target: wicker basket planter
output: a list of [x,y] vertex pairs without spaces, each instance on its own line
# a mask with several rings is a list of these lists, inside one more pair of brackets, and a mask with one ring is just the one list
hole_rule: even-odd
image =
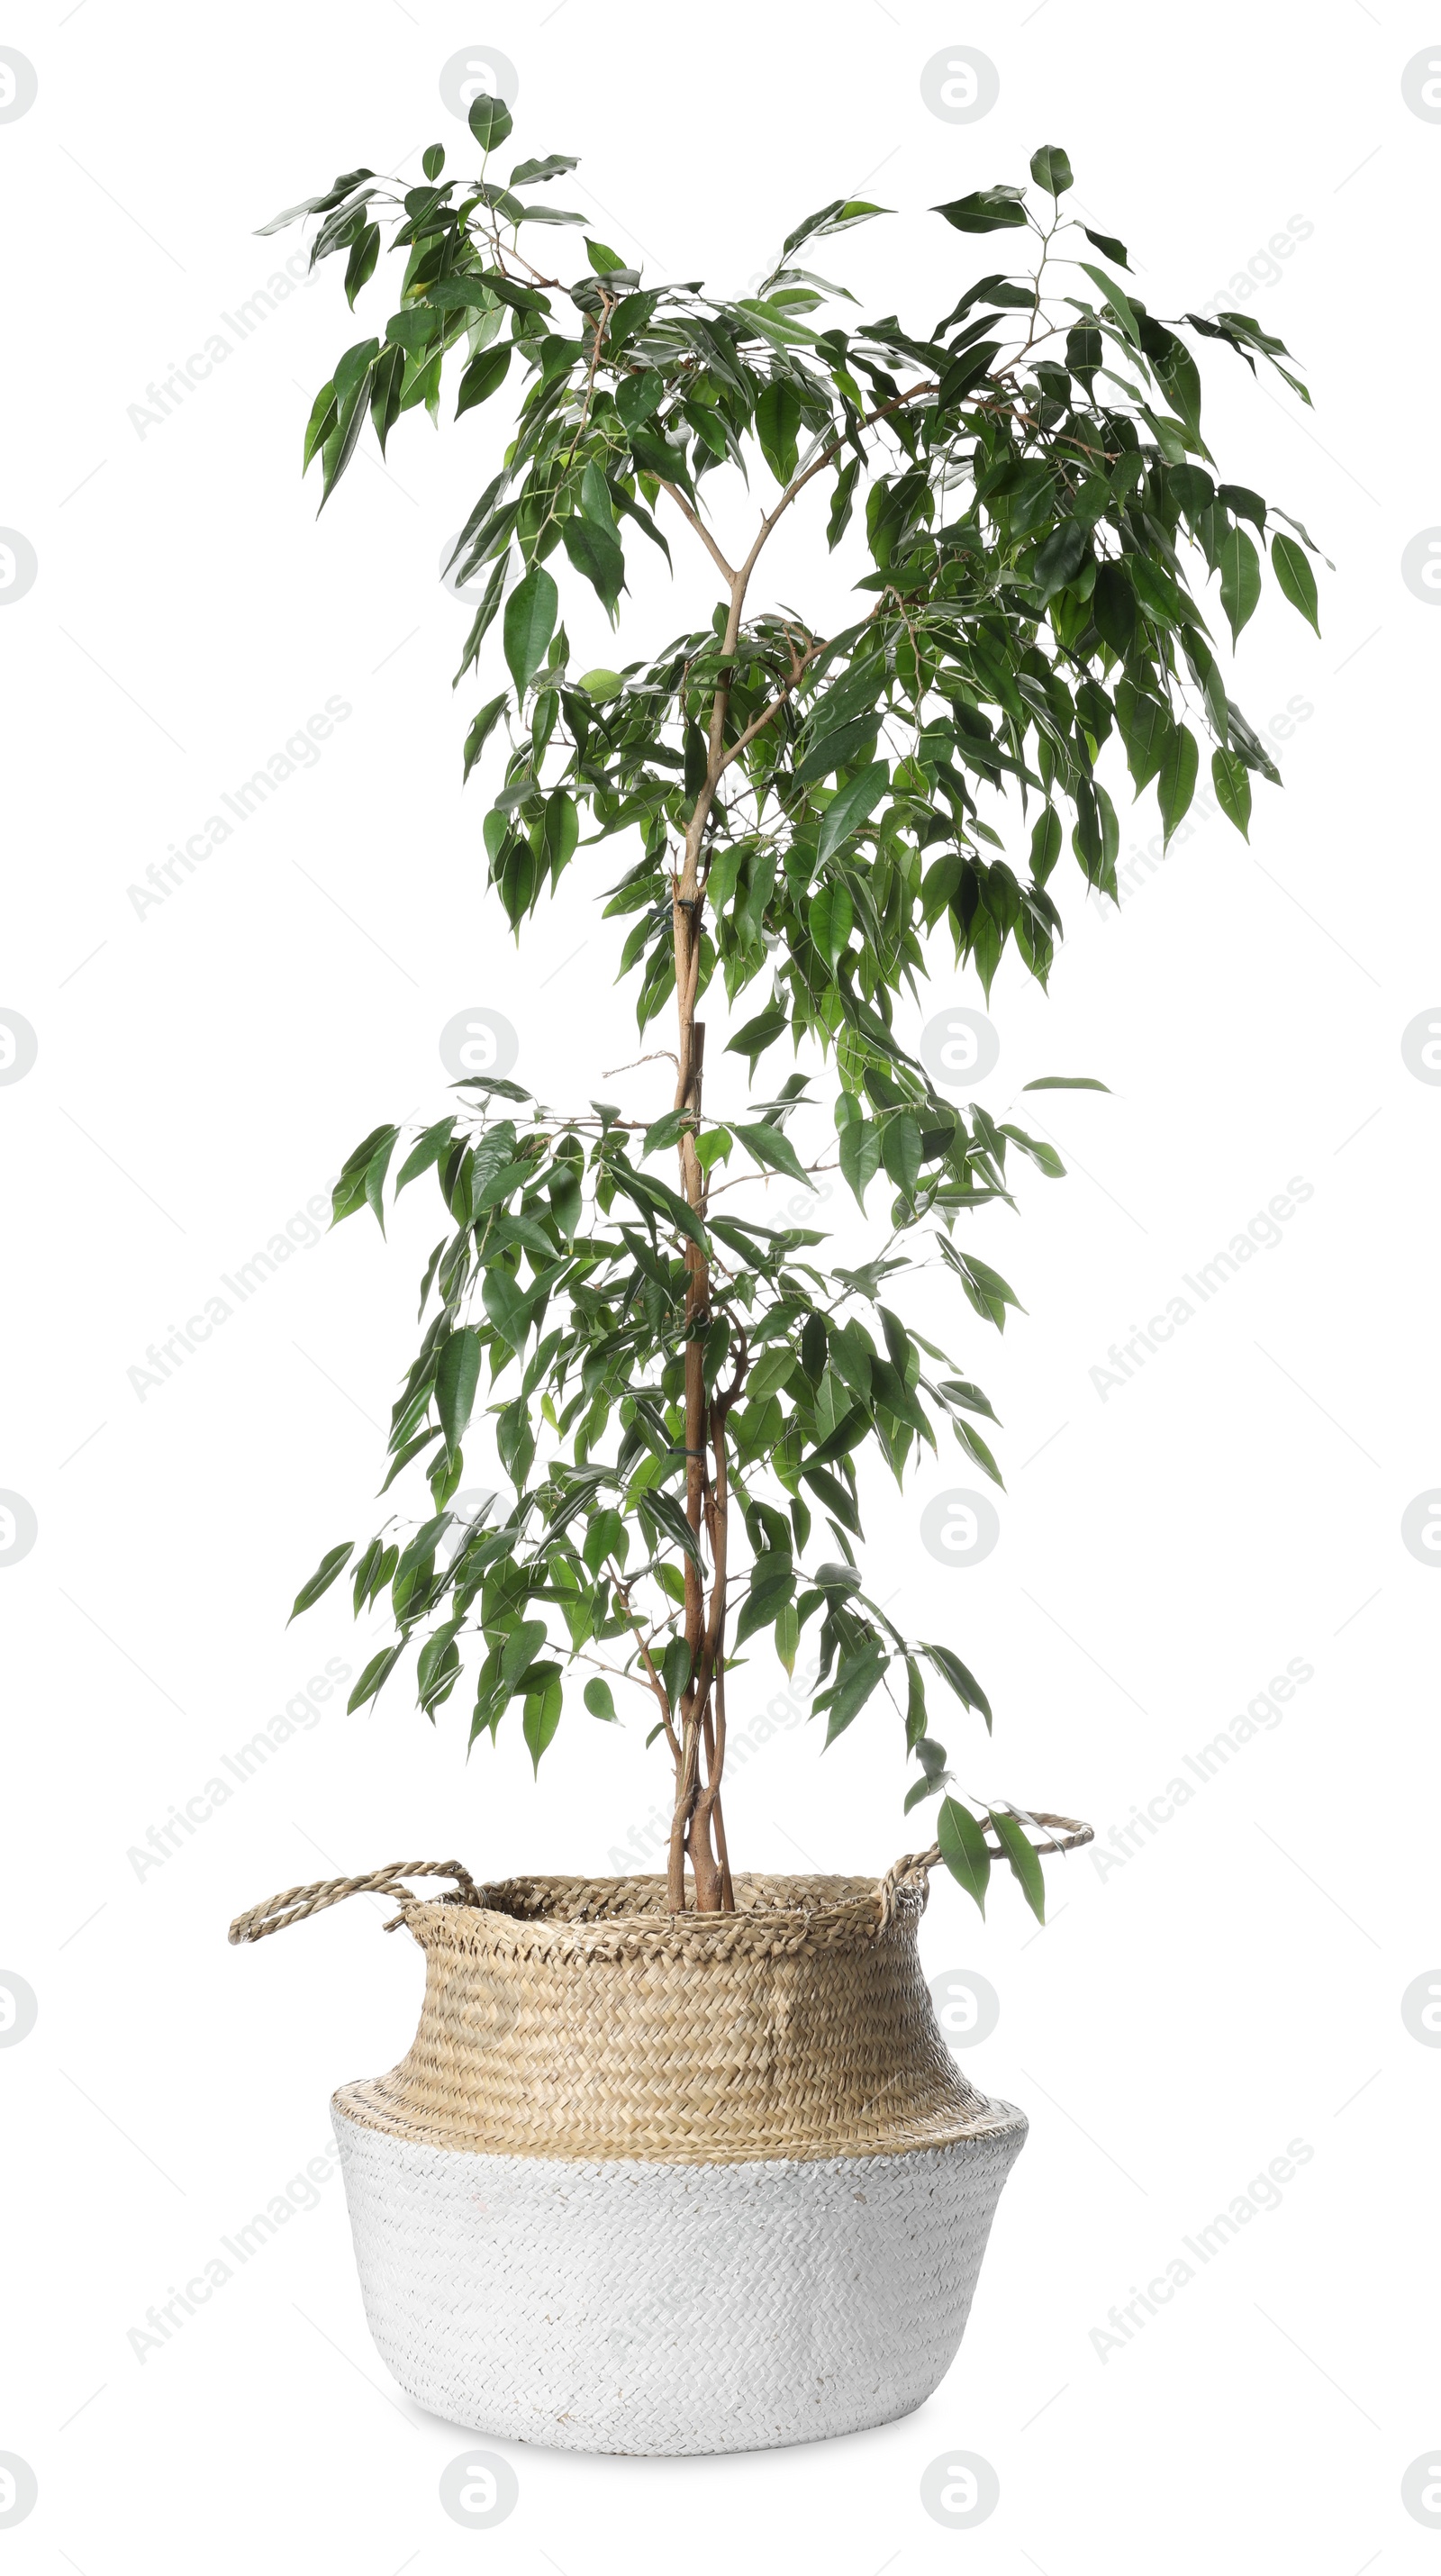
[[663,1880],[520,1879],[477,1889],[457,1864],[419,1866],[460,1883],[439,1902],[410,1895],[399,1882],[416,1864],[288,1893],[232,1925],[232,1940],[255,1940],[360,1889],[382,1888],[427,1956],[426,1996],[413,2047],[389,2074],[344,2084],[332,2100],[367,2319],[379,2351],[401,2388],[435,2414],[494,2436],[588,2451],[675,2455],[777,2446],[868,2428],[910,2412],[935,2389],[960,2344],[999,2192],[1027,2131],[1023,2114],[969,2086],[940,2035],[916,1948],[931,1858],[902,1861],[886,1878],[749,1878],[737,1882],[735,1915],[667,1914]]

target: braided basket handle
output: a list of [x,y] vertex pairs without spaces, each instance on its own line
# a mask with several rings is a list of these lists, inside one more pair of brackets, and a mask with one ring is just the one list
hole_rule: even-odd
[[[938,1842],[923,1853],[902,1856],[878,1883],[879,1929],[884,1932],[894,1919],[901,1887],[919,1881],[924,1892],[930,1871],[942,1858]],[[1070,1851],[1092,1841],[1094,1829],[1087,1823],[1040,1811],[1011,1810],[1022,1824],[1038,1828],[1035,1849],[1047,1854]],[[994,1858],[1007,1857],[999,1840],[988,1846]]]
[[232,1944],[254,1942],[356,1894],[373,1891],[402,1900],[410,1900],[411,1893],[402,1882],[408,1876],[446,1876],[457,1881],[456,1892],[440,1901],[479,1906],[482,1897],[464,1866],[454,1861],[395,1863],[364,1876],[331,1880],[287,1889],[233,1920],[227,1937]]

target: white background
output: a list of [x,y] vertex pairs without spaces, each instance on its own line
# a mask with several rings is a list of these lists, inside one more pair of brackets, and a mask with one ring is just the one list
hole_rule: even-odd
[[[16,2569],[252,2568],[617,2570],[667,2560],[1007,2571],[1430,2568],[1441,2543],[1402,2507],[1402,2473],[1435,2440],[1434,2053],[1402,2026],[1401,1993],[1436,1963],[1433,1570],[1402,1547],[1402,1510],[1436,1482],[1434,1145],[1441,1095],[1402,1064],[1401,1030],[1441,995],[1429,763],[1441,621],[1401,580],[1402,547],[1441,515],[1433,459],[1436,125],[1407,108],[1401,72],[1436,30],[1412,9],[949,8],[863,0],[709,11],[254,2],[243,14],[86,1],[12,12],[3,34],[37,69],[35,105],[1,129],[9,359],[1,520],[30,540],[39,576],[1,619],[10,853],[0,1002],[38,1032],[35,1069],[0,1092],[6,1198],[3,1485],[37,1514],[37,1544],[1,1569],[9,1716],[2,1960],[39,1998],[34,2032],[0,2055],[10,2167],[1,2447],[33,2466],[40,2502],[0,2543]],[[945,1569],[918,1549],[923,1502],[975,1477],[947,1457],[871,1508],[876,1587],[906,1626],[950,1637],[991,1690],[997,1735],[936,1715],[965,1784],[1094,1819],[1099,1847],[1296,1659],[1313,1675],[1173,1819],[1117,1866],[1053,1865],[1046,1932],[998,1885],[986,1920],[939,1882],[922,1935],[928,1971],[984,1974],[1002,2014],[966,2071],[1031,2113],[960,2359],[936,2399],[907,2423],[814,2450],[666,2465],[519,2451],[516,2512],[480,2536],[446,2519],[436,2481],[467,2440],[398,2397],[365,2333],[337,2180],[159,2347],[137,2355],[129,2335],[326,2144],[329,2090],[403,2052],[421,1988],[419,1955],[360,1902],[253,1952],[225,1947],[229,1917],[284,1883],[454,1850],[479,1874],[601,1868],[665,1795],[642,1740],[567,1720],[536,1791],[517,1731],[466,1766],[459,1698],[433,1731],[399,1699],[359,1718],[303,1694],[330,1657],[361,1666],[342,1588],[288,1633],[289,1599],[328,1543],[362,1535],[432,1219],[417,1190],[386,1249],[366,1218],[295,1254],[157,1387],[128,1374],[319,1192],[370,1125],[446,1105],[438,1030],[471,1004],[503,1010],[546,1097],[583,1099],[637,1048],[590,893],[618,870],[582,863],[519,957],[483,884],[481,784],[460,795],[459,739],[485,688],[448,691],[466,620],[436,568],[499,448],[493,411],[438,436],[411,415],[384,470],[364,449],[319,527],[297,465],[306,410],[334,355],[395,302],[378,281],[349,322],[333,262],[240,338],[225,322],[299,244],[254,226],[361,160],[414,179],[425,142],[467,143],[437,94],[441,65],[470,42],[501,48],[520,70],[516,153],[581,152],[569,199],[652,279],[697,275],[742,293],[801,214],[862,184],[901,213],[829,250],[866,305],[928,323],[990,259],[923,211],[1065,143],[1089,219],[1126,239],[1152,309],[1241,302],[1300,354],[1315,414],[1207,347],[1208,429],[1223,467],[1303,518],[1327,552],[1320,643],[1269,587],[1240,652],[1238,695],[1279,744],[1286,792],[1259,790],[1250,853],[1221,819],[1197,825],[1109,918],[1058,877],[1070,934],[1048,1003],[1008,961],[991,1001],[1002,1054],[980,1097],[1002,1110],[1034,1074],[1091,1071],[1113,1091],[1039,1102],[1073,1170],[976,1225],[1027,1307],[998,1344],[956,1301],[930,1305],[1003,1417],[1001,1543],[983,1566]],[[820,1761],[817,1730],[781,1728],[734,1781],[729,1841],[743,1866],[879,1869],[918,1838],[892,1733],[877,1719]],[[143,914],[127,892],[333,696],[351,707],[312,765]],[[1313,1194],[1224,1288],[1118,1389],[1090,1373],[1296,1175]],[[1094,2334],[1295,2139],[1312,2156],[1210,2265],[1111,2348]],[[306,1723],[176,1851],[141,1875],[128,1854],[289,1701]],[[923,2512],[921,2472],[952,2445],[995,2465],[1000,2507],[960,2536]],[[638,655],[710,610],[710,584],[634,566],[622,648]],[[922,67],[957,43],[991,57],[1001,96],[980,124],[948,125],[922,103]],[[770,592],[824,619],[845,597],[798,514]],[[157,423],[146,390],[218,332],[230,354]],[[757,1657],[735,1715],[755,1720],[783,1677]],[[931,1008],[981,999],[938,950]]]

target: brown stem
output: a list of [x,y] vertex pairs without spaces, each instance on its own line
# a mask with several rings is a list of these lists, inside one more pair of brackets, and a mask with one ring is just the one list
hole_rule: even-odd
[[[728,1910],[734,1903],[719,1799],[725,1739],[722,1666],[728,1502],[722,1405],[718,1423],[708,1422],[704,1377],[704,1340],[710,1314],[708,1263],[699,1244],[686,1240],[685,1436],[687,1455],[687,1518],[696,1538],[696,1556],[685,1564],[685,1630],[693,1675],[679,1704],[680,1732],[667,1878],[668,1909],[684,1912],[686,1860],[690,1859],[698,1911]],[[700,1121],[704,1031],[694,1018],[700,972],[704,892],[700,865],[706,826],[724,770],[784,702],[821,646],[793,647],[791,674],[774,702],[729,750],[724,739],[730,695],[728,658],[715,688],[709,718],[706,772],[687,823],[682,863],[673,881],[673,948],[678,1030],[676,1111],[689,1113],[678,1146],[685,1200],[703,1219],[708,1189],[695,1147]],[[744,563],[733,571],[696,511],[673,484],[665,487],[729,584],[730,599],[722,641],[724,658],[736,652],[750,577],[773,528],[794,499],[840,450],[836,439],[792,482],[763,523]],[[708,1524],[712,1553],[710,1619],[698,1553],[706,1502],[705,1457],[708,1429],[715,1435],[716,1483]],[[875,408],[863,426],[935,389],[923,383]],[[707,1777],[701,1778],[702,1745]]]

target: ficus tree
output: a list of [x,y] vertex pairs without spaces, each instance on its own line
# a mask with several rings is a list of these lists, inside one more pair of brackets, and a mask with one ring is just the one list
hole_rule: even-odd
[[[726,302],[694,282],[652,286],[597,239],[568,286],[541,256],[550,228],[583,227],[548,191],[576,162],[553,154],[495,173],[512,117],[488,96],[469,115],[479,166],[453,180],[436,145],[408,190],[355,169],[266,229],[316,216],[311,262],[342,254],[352,308],[387,248],[404,262],[385,328],[348,348],[314,402],[303,448],[329,499],[369,425],[382,451],[404,413],[452,406],[476,439],[505,410],[509,427],[451,558],[458,580],[484,582],[455,683],[469,682],[497,619],[509,684],[482,695],[462,755],[498,780],[483,824],[490,880],[518,937],[566,868],[600,869],[640,1027],[672,1022],[674,1090],[642,1121],[602,1099],[553,1110],[515,1081],[477,1077],[410,1143],[385,1123],[351,1153],[333,1197],[337,1221],[434,1171],[446,1217],[420,1287],[424,1336],[394,1405],[387,1484],[423,1459],[432,1510],[329,1551],[295,1603],[306,1608],[349,1568],[357,1617],[389,1590],[394,1638],[366,1664],[349,1705],[369,1703],[412,1643],[420,1706],[433,1717],[472,1666],[471,1742],[516,1704],[537,1769],[570,1700],[611,1721],[621,1684],[639,1686],[675,1771],[668,1903],[732,1907],[723,1807],[727,1672],[758,1637],[793,1671],[803,1630],[819,1622],[813,1702],[831,1740],[882,1705],[916,1771],[904,1805],[939,1795],[938,1842],[957,1880],[983,1902],[992,1853],[1005,1857],[1039,1915],[1044,1893],[1024,1810],[959,1796],[928,1710],[937,1683],[989,1727],[986,1695],[952,1643],[905,1634],[865,1589],[858,1465],[874,1453],[898,1479],[942,1429],[998,1481],[981,1386],[898,1311],[907,1269],[943,1265],[964,1318],[1001,1330],[1014,1291],[964,1240],[969,1214],[1010,1194],[1017,1156],[1059,1174],[1052,1145],[939,1094],[896,1027],[938,941],[989,988],[1008,946],[1044,987],[1062,928],[1054,885],[1068,849],[1088,886],[1114,898],[1118,819],[1102,770],[1155,790],[1167,839],[1189,808],[1205,741],[1218,804],[1243,834],[1269,753],[1231,696],[1208,607],[1212,580],[1233,643],[1258,602],[1265,542],[1279,590],[1314,626],[1318,599],[1307,531],[1219,472],[1204,438],[1194,335],[1275,370],[1306,401],[1281,344],[1242,312],[1158,319],[1129,284],[1124,245],[1067,217],[1068,156],[1048,145],[1030,163],[1034,194],[998,184],[934,209],[957,236],[1012,235],[1021,269],[959,278],[949,310],[929,328],[860,317],[855,298],[802,263],[883,209],[838,199],[793,228],[756,293]],[[710,621],[615,667],[576,669],[564,611],[589,593],[620,623],[629,558],[674,542],[702,556],[717,599]],[[767,546],[794,518],[816,549],[865,539],[853,618],[831,633],[768,591]],[[838,1268],[817,1228],[766,1220],[763,1182],[805,1186],[829,1154],[862,1207],[885,1201],[871,1258]],[[707,1115],[704,1009],[713,984],[754,1004],[725,1051],[744,1114]],[[514,1497],[458,1524],[449,1509],[482,1405]],[[835,1129],[820,1153],[792,1140],[819,1106]],[[757,1075],[789,1039],[796,1070]]]

